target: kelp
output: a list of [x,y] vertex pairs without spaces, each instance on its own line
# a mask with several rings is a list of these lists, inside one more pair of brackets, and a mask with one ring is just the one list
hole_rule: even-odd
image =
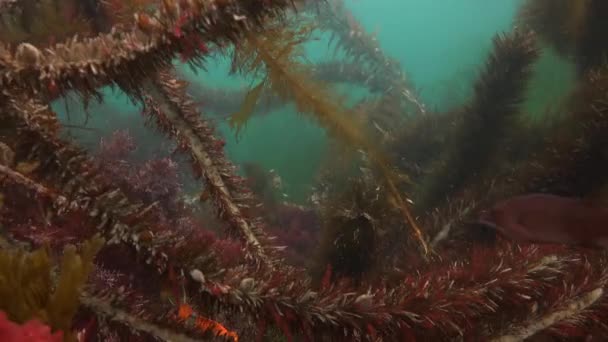
[[264,88],[265,82],[263,81],[257,85],[247,92],[244,99],[240,109],[236,112],[232,114],[229,119],[229,126],[235,131],[235,135],[237,139],[241,136],[239,134],[253,114],[256,105]]
[[100,3],[104,10],[104,14],[110,19],[112,23],[119,24],[131,24],[134,13],[146,13],[157,7],[158,1],[152,0],[101,0]]
[[96,236],[81,245],[79,253],[74,245],[65,246],[61,263],[60,273],[57,279],[54,273],[54,266],[48,248],[42,248],[33,252],[24,252],[20,250],[0,250],[0,310],[4,311],[13,322],[23,323],[36,318],[47,324],[55,330],[62,330],[69,339],[72,320],[78,309],[80,292],[94,266],[93,261],[97,253],[105,242],[102,238]]
[[385,79],[382,85],[384,95],[389,96],[400,102],[400,107],[406,112],[413,112],[424,115],[426,111],[425,105],[420,100],[420,95],[404,72],[399,62],[393,58],[387,56],[381,47],[375,34],[368,33],[350,11],[343,0],[321,1],[322,7],[314,12],[318,23],[321,28],[331,32],[328,48],[333,45],[334,55],[340,50],[348,58],[360,65],[364,65],[371,73]]
[[463,190],[470,182],[478,182],[481,175],[491,166],[495,153],[510,131],[517,127],[517,116],[519,109],[525,98],[527,84],[532,74],[532,68],[539,55],[534,33],[515,29],[512,33],[494,38],[494,50],[490,55],[483,70],[474,86],[474,95],[470,102],[461,109],[456,127],[451,135],[448,147],[435,164],[433,169],[420,185],[417,206],[419,211],[430,211],[442,202],[444,198]]
[[[252,97],[247,101],[239,118],[246,118],[247,109],[251,108],[249,104],[255,102],[255,92],[262,92],[262,88],[267,88],[286,102],[293,102],[298,112],[311,114],[320,124],[341,141],[363,151],[382,176],[384,180],[393,203],[403,213],[405,220],[409,223],[425,254],[428,252],[428,246],[422,233],[397,187],[397,177],[383,152],[369,140],[365,130],[354,118],[356,114],[351,110],[346,109],[345,101],[326,83],[316,81],[311,77],[313,73],[307,65],[302,62],[303,56],[302,44],[310,39],[314,26],[305,20],[300,26],[275,23],[260,31],[248,31],[243,42],[236,47],[230,70],[264,78],[262,82],[251,91]],[[236,121],[235,125],[244,123]]]
[[561,54],[566,55],[570,55],[574,53],[577,42],[583,34],[584,21],[589,5],[590,1],[586,0],[575,1],[567,0],[527,0],[524,6],[521,7],[516,20],[518,24],[527,26],[535,31],[544,43],[549,44]]
[[608,2],[601,0],[580,0],[576,1],[562,0],[528,0],[522,8],[518,16],[518,24],[528,26],[537,32],[542,39],[562,55],[574,59],[579,69],[579,76],[584,77],[587,72],[600,65],[605,59],[608,52],[608,44],[605,39],[605,34],[608,29],[608,23],[605,19],[608,14]]
[[[116,249],[101,258],[108,271],[124,273],[101,275],[81,298],[84,309],[100,318],[85,334],[97,334],[97,340],[128,340],[131,335],[177,341],[178,332],[202,339],[201,332],[210,328],[223,335],[219,322],[238,333],[242,340],[262,339],[267,326],[280,329],[286,340],[412,341],[412,340],[447,341],[451,340],[484,341],[531,337],[542,329],[563,339],[583,338],[586,335],[605,340],[608,297],[603,290],[608,282],[605,258],[588,251],[571,250],[554,246],[520,246],[500,242],[493,249],[477,245],[468,254],[458,250],[439,250],[442,260],[424,265],[420,271],[419,259],[404,247],[404,253],[391,255],[395,263],[383,262],[383,277],[378,283],[357,287],[328,281],[332,274],[352,274],[352,265],[327,271],[318,290],[301,271],[278,262],[271,267],[249,265],[240,255],[228,263],[218,255],[218,266],[225,266],[224,273],[207,272],[206,260],[215,259],[216,249],[200,248],[206,237],[190,239],[191,228],[204,235],[208,231],[194,223],[182,228],[181,220],[189,218],[190,212],[170,219],[181,224],[156,225],[147,214],[158,206],[148,206],[145,200],[133,202],[128,190],[115,185],[122,182],[98,169],[85,153],[50,135],[45,119],[52,116],[42,105],[20,105],[32,96],[17,96],[13,83],[47,94],[45,79],[63,94],[71,89],[90,94],[111,81],[136,94],[143,89],[141,81],[147,77],[156,78],[156,91],[152,91],[153,100],[172,110],[164,115],[165,133],[177,136],[188,133],[190,143],[202,142],[205,146],[197,148],[200,157],[195,172],[220,174],[209,182],[217,188],[230,187],[231,199],[226,197],[222,204],[246,205],[243,214],[233,211],[231,217],[249,219],[257,215],[243,180],[234,175],[233,166],[223,159],[223,144],[192,109],[193,101],[183,94],[183,84],[163,71],[177,53],[184,52],[195,37],[214,43],[250,44],[243,31],[264,22],[261,14],[277,13],[291,2],[281,0],[166,1],[197,19],[186,18],[182,26],[176,13],[158,15],[161,31],[146,32],[152,44],[119,47],[109,58],[91,52],[100,42],[150,42],[117,26],[117,35],[74,46],[70,59],[54,58],[40,66],[15,65],[24,67],[19,72],[5,72],[3,79],[16,81],[3,84],[2,111],[20,123],[18,127],[0,125],[7,134],[0,139],[15,148],[17,160],[41,160],[32,178],[82,203],[82,213],[92,219],[78,221],[83,228],[95,228],[126,242],[122,245],[128,253],[116,253]],[[377,146],[364,144],[370,140],[366,133],[362,142],[340,131],[343,122],[333,117],[343,113],[348,124],[361,128],[332,92],[321,94],[307,78],[309,69],[277,68],[276,54],[271,52],[259,60],[264,80],[271,67],[280,78],[282,90],[292,100],[308,102],[306,109],[328,106],[337,112],[312,112],[349,146],[364,152],[376,167],[382,158],[375,154]],[[363,265],[368,251],[400,236],[380,236],[380,232],[392,226],[379,221],[372,204],[359,202],[356,215],[340,215],[345,231],[341,240],[347,242],[335,251],[336,258]],[[471,121],[462,124],[475,126],[464,130],[459,124],[456,129],[479,144],[487,143],[490,156],[471,168],[497,172],[495,161],[507,163],[499,147],[483,139],[496,133],[501,121],[483,121],[484,130],[476,130],[480,115],[494,113],[495,107],[473,113]],[[465,201],[460,191],[451,193],[447,202],[459,202],[453,211],[441,210],[442,222],[459,223],[461,214],[487,206],[479,201],[493,202],[489,185]],[[606,112],[600,97],[592,105],[587,99],[596,98],[585,90],[579,96],[586,109],[578,117],[581,125],[601,125]],[[572,162],[589,160],[589,163],[578,164],[575,177],[583,179],[587,184],[572,183],[572,189],[588,189],[587,179],[604,179],[604,168],[583,155],[574,155]],[[585,139],[583,150],[602,153],[602,127],[580,127]],[[10,202],[2,213],[24,222],[37,214],[13,210]],[[371,198],[391,200],[376,189],[385,185],[373,178]],[[569,165],[570,160],[561,159],[538,175],[545,178],[558,165]],[[465,191],[486,179],[473,176],[460,189]],[[186,297],[190,306],[170,303],[171,309],[164,299]],[[454,131],[434,129],[432,120],[416,126],[429,132]],[[579,140],[568,138],[568,151],[581,151]],[[388,166],[379,167],[389,184],[394,184]],[[62,225],[63,233],[78,241],[83,238]],[[511,97],[500,87],[490,87],[502,99]],[[466,166],[475,153],[461,154],[468,158],[455,166]],[[479,98],[478,104],[493,103],[492,96]],[[276,245],[270,239],[260,242],[266,249]],[[252,32],[253,43],[260,44],[259,31]],[[436,125],[452,125],[451,115]],[[439,149],[439,142],[432,142],[428,150]],[[149,246],[158,247],[149,260]],[[458,151],[459,140],[447,148]],[[593,301],[584,299],[587,293],[595,294]],[[58,71],[47,78],[41,72]],[[571,157],[571,153],[560,153],[561,158]],[[536,161],[529,153],[521,157]],[[175,36],[185,32],[184,40]],[[204,155],[211,152],[212,162]],[[277,10],[263,10],[267,5]],[[271,84],[264,84],[265,89],[272,89]]]
[[82,34],[91,30],[89,22],[82,17],[78,12],[78,1],[36,0],[38,1],[29,0],[21,2],[20,19],[10,18],[5,18],[0,28],[0,40],[4,42],[17,43],[25,41],[35,44],[48,44],[78,34]]
[[386,190],[377,185],[372,176],[367,170],[363,169],[361,173],[345,179],[343,174],[328,174],[324,182],[328,188],[320,206],[321,221],[323,228],[312,271],[314,281],[318,282],[330,266],[332,279],[349,278],[357,283],[374,272],[387,254],[387,248],[391,241],[385,239],[392,230],[394,216],[389,213],[391,208],[386,197],[380,195]]
[[580,197],[585,196],[596,196],[600,197],[606,183],[605,173],[608,168],[608,157],[605,152],[608,145],[608,139],[605,133],[608,122],[606,114],[608,113],[608,62],[602,66],[595,68],[586,74],[563,107],[567,113],[563,118],[547,131],[539,150],[535,151],[533,162],[522,163],[516,167],[518,171],[514,178],[523,181],[515,182],[518,186],[519,192],[544,192],[566,196]]

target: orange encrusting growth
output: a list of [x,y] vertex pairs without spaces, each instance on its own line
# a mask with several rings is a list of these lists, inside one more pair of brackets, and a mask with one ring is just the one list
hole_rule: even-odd
[[181,304],[178,310],[178,320],[182,322],[189,320],[193,320],[196,327],[203,332],[211,331],[215,336],[227,337],[231,338],[234,342],[238,342],[239,338],[237,333],[229,330],[225,328],[222,324],[213,320],[203,317],[195,313],[191,306],[185,304]]

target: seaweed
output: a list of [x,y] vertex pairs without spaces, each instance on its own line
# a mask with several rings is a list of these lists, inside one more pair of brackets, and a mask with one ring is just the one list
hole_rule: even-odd
[[321,211],[322,233],[318,250],[315,257],[315,264],[313,270],[313,279],[319,283],[327,268],[331,268],[330,280],[335,281],[341,278],[350,279],[357,283],[361,282],[362,278],[370,273],[380,254],[379,242],[381,234],[379,230],[383,227],[385,211],[388,206],[380,194],[383,189],[377,189],[371,179],[359,176],[348,179],[342,182],[338,179],[327,179],[329,197],[321,203]]
[[246,125],[247,122],[251,117],[254,111],[256,105],[264,88],[264,80],[257,85],[248,91],[245,95],[243,102],[239,111],[230,115],[229,124],[230,126],[235,132],[236,137],[238,138],[242,128]]
[[608,142],[603,132],[608,122],[605,114],[608,110],[606,105],[608,84],[608,64],[590,71],[579,83],[578,86],[570,95],[567,102],[563,108],[566,112],[559,120],[551,125],[546,131],[543,141],[534,152],[533,157],[534,162],[524,160],[517,169],[519,174],[516,179],[521,179],[523,182],[513,182],[518,185],[521,192],[544,192],[568,196],[580,197],[599,194],[605,183],[604,174],[608,167],[608,160],[604,152]]
[[483,172],[507,132],[515,127],[519,106],[524,102],[525,86],[531,75],[532,66],[538,56],[539,52],[535,44],[534,33],[517,30],[508,35],[495,37],[494,49],[487,61],[484,69],[475,84],[473,99],[463,108],[457,122],[458,128],[454,130],[447,149],[435,164],[433,169],[422,182],[415,207],[420,211],[430,211],[450,195],[459,191]]
[[237,47],[233,59],[232,68],[233,72],[239,71],[254,75],[266,75],[262,84],[271,89],[280,98],[294,103],[298,112],[311,114],[332,134],[342,141],[356,149],[361,149],[366,153],[374,168],[378,170],[387,186],[387,195],[393,199],[396,207],[400,209],[405,219],[413,231],[414,238],[418,241],[425,254],[429,252],[428,247],[422,232],[410,211],[409,206],[403,199],[396,185],[398,177],[390,166],[390,162],[381,150],[371,142],[365,129],[359,125],[357,121],[353,120],[354,113],[346,108],[343,101],[331,89],[328,85],[312,79],[305,64],[298,61],[302,54],[301,43],[307,41],[313,30],[313,26],[305,22],[293,29],[287,29],[283,26],[271,26],[256,34],[248,33],[244,42]]
[[604,0],[590,0],[572,1],[558,0],[554,1],[546,0],[528,0],[522,8],[518,17],[518,22],[535,30],[542,37],[545,42],[556,49],[559,53],[575,60],[581,77],[594,68],[599,67],[605,59],[608,52],[608,45],[603,38],[608,27],[604,19],[608,12],[608,6]]
[[21,20],[18,21],[7,19],[0,30],[0,38],[3,42],[20,43],[26,41],[40,45],[51,44],[76,34],[85,34],[92,31],[88,21],[79,14],[77,9],[78,1],[65,1],[59,2],[55,0],[28,0],[21,3]]
[[67,338],[71,335],[72,319],[79,308],[79,298],[81,291],[93,269],[93,259],[105,241],[99,237],[95,237],[83,243],[78,254],[76,246],[67,246],[64,250],[58,277],[54,274],[53,262],[48,248],[44,248],[31,252],[24,252],[20,250],[0,250],[0,299],[0,310],[4,311],[12,321],[23,323],[36,318],[47,324],[55,330],[63,331]]
[[[555,104],[565,115],[529,128],[517,120],[531,69],[538,53],[533,34],[520,28],[495,40],[495,49],[474,87],[474,96],[465,106],[428,117],[408,116],[404,101],[419,108],[398,63],[388,58],[339,1],[328,11],[309,16],[310,3],[282,0],[167,0],[143,9],[106,30],[93,25],[94,38],[87,29],[56,44],[29,42],[16,46],[0,45],[0,175],[2,239],[0,297],[12,319],[21,322],[38,317],[56,330],[87,340],[157,340],[196,341],[210,338],[252,340],[267,338],[301,341],[488,340],[607,339],[606,253],[577,246],[513,243],[499,235],[482,243],[471,229],[481,212],[501,198],[532,190],[580,196],[592,195],[606,184],[606,66],[600,64],[603,4],[586,2],[560,18],[572,19],[574,55],[584,70],[568,102]],[[253,192],[224,155],[224,144],[186,90],[186,83],[173,76],[172,62],[177,57],[192,67],[201,67],[211,52],[220,54],[235,46],[234,70],[252,76],[254,88],[231,123],[241,132],[259,98],[272,98],[277,104],[294,103],[299,112],[309,114],[337,138],[329,156],[339,167],[317,195],[314,209],[270,199],[265,209],[256,200]],[[62,136],[62,124],[48,103],[69,93],[84,99],[103,98],[101,87],[115,85],[137,104],[142,104],[149,123],[176,141],[170,152],[180,152],[191,158],[192,174],[204,180],[201,196],[183,196],[173,160],[145,160],[140,164],[125,161],[129,153],[139,153],[124,135],[105,146],[110,150],[125,142],[127,153],[97,159]],[[330,85],[335,75],[319,75],[306,60],[301,45],[312,36],[311,18],[335,32],[346,55],[365,62],[363,70],[381,71],[370,86],[379,97],[350,109]],[[56,276],[51,256],[69,241],[84,241],[98,231],[109,241],[97,257],[92,279],[82,288],[95,248],[84,249],[79,257],[72,246],[65,248],[63,270]],[[420,218],[426,235],[431,236],[435,254],[424,258],[415,247],[427,243],[420,229],[418,242],[402,232],[407,223],[414,227]],[[317,226],[320,213],[326,226],[320,252],[311,258],[298,252],[316,244],[308,226]],[[44,254],[11,254],[10,250],[49,241]],[[400,193],[404,190],[419,198],[415,220]],[[12,11],[31,2],[0,0],[0,7]],[[213,232],[225,229],[241,239],[217,239]],[[217,217],[208,214],[208,205],[192,198],[212,201]],[[421,186],[400,175],[412,171]],[[267,232],[276,232],[288,246],[282,246]],[[36,280],[21,287],[12,281]],[[312,270],[301,266],[317,260]],[[388,137],[376,145],[372,137]],[[437,151],[444,153],[433,163]]]

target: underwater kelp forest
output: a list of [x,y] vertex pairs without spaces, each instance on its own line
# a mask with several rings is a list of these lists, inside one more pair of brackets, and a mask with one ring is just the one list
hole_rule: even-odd
[[[0,0],[0,341],[608,341],[608,336],[608,149],[608,3],[604,0],[505,0],[499,5],[489,1],[203,0]],[[369,19],[377,11],[394,15]],[[461,12],[467,20],[449,17]],[[375,31],[374,22],[387,23]]]

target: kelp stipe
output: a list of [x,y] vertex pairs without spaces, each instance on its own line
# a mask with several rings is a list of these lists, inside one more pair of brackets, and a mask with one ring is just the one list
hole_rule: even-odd
[[[499,199],[538,186],[553,190],[561,185],[573,192],[584,192],[605,181],[602,172],[593,173],[594,159],[600,171],[604,169],[602,132],[605,89],[593,82],[572,97],[586,114],[555,131],[543,130],[550,140],[561,135],[559,146],[549,143],[545,151],[529,129],[519,141],[535,141],[535,153],[508,156],[499,151],[476,165],[478,178],[466,180],[439,205],[418,211],[426,234],[435,235],[437,258],[423,261],[415,248],[394,248],[388,257],[377,253],[384,269],[361,269],[360,286],[331,278],[334,270],[325,268],[317,287],[304,269],[283,262],[282,246],[265,233],[266,225],[252,194],[223,153],[224,143],[209,125],[198,101],[187,96],[185,83],[176,78],[171,64],[178,58],[194,67],[202,67],[211,51],[222,54],[227,46],[247,46],[251,35],[278,28],[297,31],[301,13],[311,11],[300,2],[288,0],[165,0],[119,24],[110,22],[112,29],[88,38],[71,37],[57,44],[0,45],[0,135],[4,164],[1,177],[3,234],[15,240],[52,235],[52,243],[86,240],[92,232],[100,232],[109,242],[100,252],[94,276],[81,301],[82,317],[74,326],[79,333],[98,335],[101,340],[140,338],[194,342],[234,331],[244,342],[278,334],[288,340],[328,341],[459,340],[568,339],[607,338],[606,256],[591,250],[550,245],[515,244],[503,239],[483,245],[463,234],[472,218]],[[132,172],[108,172],[95,157],[61,135],[62,124],[48,103],[69,93],[84,99],[103,98],[102,86],[115,85],[137,104],[144,104],[149,122],[176,142],[174,152],[191,157],[192,172],[203,180],[200,199],[211,199],[218,217],[209,227],[196,221],[193,214],[200,202],[168,192],[162,198],[138,195],[146,183],[153,187],[161,184],[133,181]],[[387,114],[405,112],[403,102],[404,78],[398,64],[391,61],[353,19],[345,24],[324,26],[345,41],[334,46],[371,63],[358,65],[368,71],[383,71],[370,88],[387,91]],[[426,132],[452,133],[477,131],[478,127],[462,128],[479,120],[463,120],[451,127],[462,112],[455,111],[439,120],[421,121]],[[414,241],[401,232],[385,237],[374,236],[374,251],[393,238],[398,247]],[[378,232],[391,228],[373,213],[374,205],[361,200],[356,211],[369,213]],[[406,173],[408,155],[373,144],[372,148],[404,160],[395,172]],[[370,164],[371,183],[386,189],[388,176]],[[370,232],[369,217],[347,218],[346,230],[358,226]],[[353,142],[329,121],[321,123],[349,145]],[[316,95],[309,79],[331,80],[311,72],[304,84],[307,93]],[[241,240],[217,239],[211,232],[225,229]],[[419,120],[402,120],[392,133],[413,128]],[[438,172],[428,168],[425,160],[417,177]],[[339,23],[349,15],[337,5],[335,13]],[[20,6],[28,1],[0,1],[0,5]],[[282,80],[281,85],[298,86],[299,74],[289,82]],[[516,110],[518,104],[500,100],[500,105]],[[373,156],[364,144],[358,146],[370,161]],[[420,144],[432,150],[439,144],[431,140]],[[50,224],[79,221],[79,227]],[[577,179],[570,171],[581,171],[586,179]],[[319,98],[316,103],[340,102],[334,99]],[[391,199],[384,198],[381,207],[386,210]],[[395,212],[388,216],[403,224]],[[511,137],[509,129],[496,131]],[[494,101],[491,94],[479,98]],[[569,161],[585,161],[578,167]],[[293,7],[302,12],[292,17]],[[18,163],[38,166],[21,168]],[[525,178],[533,170],[536,178]]]
[[536,46],[535,36],[532,32],[516,30],[508,35],[496,37],[494,41],[494,49],[489,57],[483,70],[474,86],[473,99],[461,111],[456,128],[448,142],[448,149],[444,151],[433,167],[433,171],[422,181],[416,203],[418,210],[430,210],[435,207],[451,194],[459,191],[483,172],[501,140],[514,125],[519,106],[523,103],[527,83],[531,75],[532,67],[538,56],[539,52]]
[[[390,207],[386,196],[380,196],[384,189],[377,187],[373,179],[363,176],[356,175],[346,180],[327,178],[329,196],[321,204],[322,232],[317,253],[314,258],[313,279],[319,285],[324,277],[328,277],[325,282],[333,282],[342,278],[347,278],[359,283],[376,268],[375,264],[378,260],[378,255],[381,251],[379,247],[382,242],[383,232],[382,224],[388,223],[384,220]],[[326,275],[328,266],[331,270],[330,274]]]
[[606,105],[608,86],[608,65],[604,65],[588,72],[579,83],[577,88],[571,93],[565,107],[566,112],[565,116],[551,126],[545,133],[544,141],[539,151],[533,155],[534,162],[525,163],[518,167],[521,191],[530,192],[536,192],[540,191],[568,196],[586,196],[596,192],[604,186],[606,181],[602,176],[608,169],[608,160],[603,152],[608,142],[603,133],[608,124],[606,117],[608,110]]
[[[265,75],[263,80],[249,94],[243,110],[238,113],[238,120],[246,120],[251,112],[256,99],[264,86],[269,88],[285,101],[292,101],[299,113],[309,113],[340,140],[365,152],[372,163],[372,167],[378,170],[387,186],[388,196],[392,197],[396,206],[402,211],[404,220],[408,222],[425,255],[429,252],[426,239],[397,187],[397,177],[384,153],[369,140],[365,129],[352,119],[353,113],[345,108],[343,101],[325,84],[313,80],[307,67],[297,59],[301,56],[301,43],[307,40],[313,28],[309,25],[304,24],[293,30],[276,27],[259,32],[247,34],[245,42],[238,47],[235,52],[232,69],[254,75]],[[237,127],[243,123],[234,122]]]

